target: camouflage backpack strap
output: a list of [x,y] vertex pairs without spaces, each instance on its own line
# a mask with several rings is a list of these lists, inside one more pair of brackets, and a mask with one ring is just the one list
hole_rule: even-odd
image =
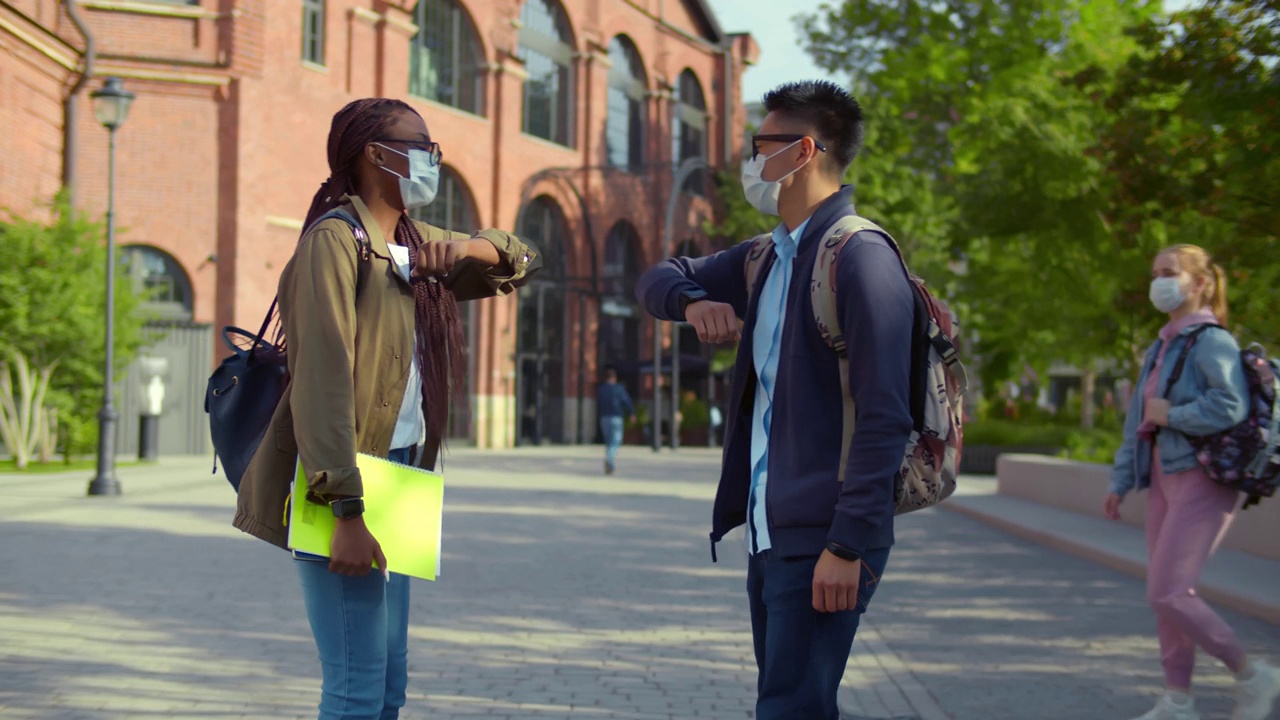
[[749,241],[752,245],[745,262],[745,278],[749,305],[754,295],[764,263],[773,251],[774,247],[773,237],[770,233],[757,236]]
[[885,231],[873,222],[855,214],[849,214],[837,221],[823,237],[814,265],[810,291],[815,320],[820,334],[826,344],[837,353],[843,405],[841,456],[837,481],[842,483],[845,475],[855,424],[856,409],[849,387],[849,362],[848,351],[839,321],[836,279],[840,254],[851,238],[858,232],[868,230],[882,234],[896,250],[896,244]]

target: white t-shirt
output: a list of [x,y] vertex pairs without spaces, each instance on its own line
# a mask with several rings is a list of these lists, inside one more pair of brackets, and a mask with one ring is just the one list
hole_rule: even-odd
[[[408,380],[389,449],[392,450],[415,446],[425,441],[425,422],[422,409],[422,383],[415,337],[415,345],[411,354],[411,364]],[[397,270],[404,279],[409,280],[410,266],[410,252],[407,247],[389,243],[388,247]]]

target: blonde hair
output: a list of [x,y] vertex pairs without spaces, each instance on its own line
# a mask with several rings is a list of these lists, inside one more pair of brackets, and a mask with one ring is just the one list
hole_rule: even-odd
[[1220,323],[1225,326],[1228,322],[1227,277],[1221,266],[1213,262],[1209,253],[1201,247],[1193,244],[1178,244],[1165,249],[1160,254],[1170,254],[1178,259],[1180,268],[1194,277],[1205,279],[1207,284],[1203,295],[1204,305],[1210,308]]

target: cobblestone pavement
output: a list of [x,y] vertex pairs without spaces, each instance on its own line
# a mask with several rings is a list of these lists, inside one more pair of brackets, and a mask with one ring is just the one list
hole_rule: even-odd
[[[745,561],[740,535],[730,537],[713,566],[706,539],[717,457],[706,449],[656,454],[628,447],[618,476],[602,477],[598,448],[560,448],[501,453],[455,452],[447,464],[444,574],[438,583],[414,582],[411,623],[410,698],[403,718],[749,718],[755,678],[743,586]],[[126,495],[118,499],[82,497],[88,475],[0,477],[6,505],[0,531],[0,718],[78,720],[189,718],[315,718],[319,669],[288,556],[229,527],[233,496],[204,460],[181,459],[121,472]],[[1159,684],[1153,625],[1139,582],[1085,562],[1020,542],[950,512],[927,511],[900,520],[898,546],[854,650],[841,702],[849,718],[1100,720],[1131,717],[1147,709]],[[1200,677],[1205,718],[1227,717],[1227,674],[1206,659]],[[1280,628],[1227,614],[1253,650],[1280,657]]]

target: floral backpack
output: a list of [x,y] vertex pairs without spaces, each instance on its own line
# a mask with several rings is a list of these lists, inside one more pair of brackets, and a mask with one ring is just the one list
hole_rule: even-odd
[[[1257,504],[1261,498],[1273,496],[1280,485],[1280,361],[1267,357],[1265,351],[1259,344],[1252,344],[1241,351],[1241,359],[1248,386],[1248,415],[1244,421],[1222,432],[1204,436],[1186,436],[1206,474],[1216,483],[1243,493],[1247,496],[1243,509]],[[1164,393],[1165,398],[1182,373],[1192,348],[1201,334],[1211,328],[1223,329],[1220,325],[1208,323],[1199,326],[1191,332],[1173,368]]]
[[[909,273],[915,301],[915,326],[913,335],[910,401],[914,429],[905,447],[902,465],[895,479],[895,515],[935,506],[952,495],[956,488],[962,445],[962,401],[969,381],[955,345],[960,325],[947,305],[933,296],[921,279]],[[893,238],[875,223],[851,213],[838,220],[822,238],[810,285],[814,319],[824,342],[837,353],[843,401],[843,443],[838,477],[843,480],[855,425],[856,409],[848,387],[850,358],[838,319],[836,277],[839,255],[850,239],[861,230],[881,234],[902,261],[902,254]],[[755,294],[765,260],[772,255],[774,245],[771,233],[755,238],[745,264],[748,293]]]

